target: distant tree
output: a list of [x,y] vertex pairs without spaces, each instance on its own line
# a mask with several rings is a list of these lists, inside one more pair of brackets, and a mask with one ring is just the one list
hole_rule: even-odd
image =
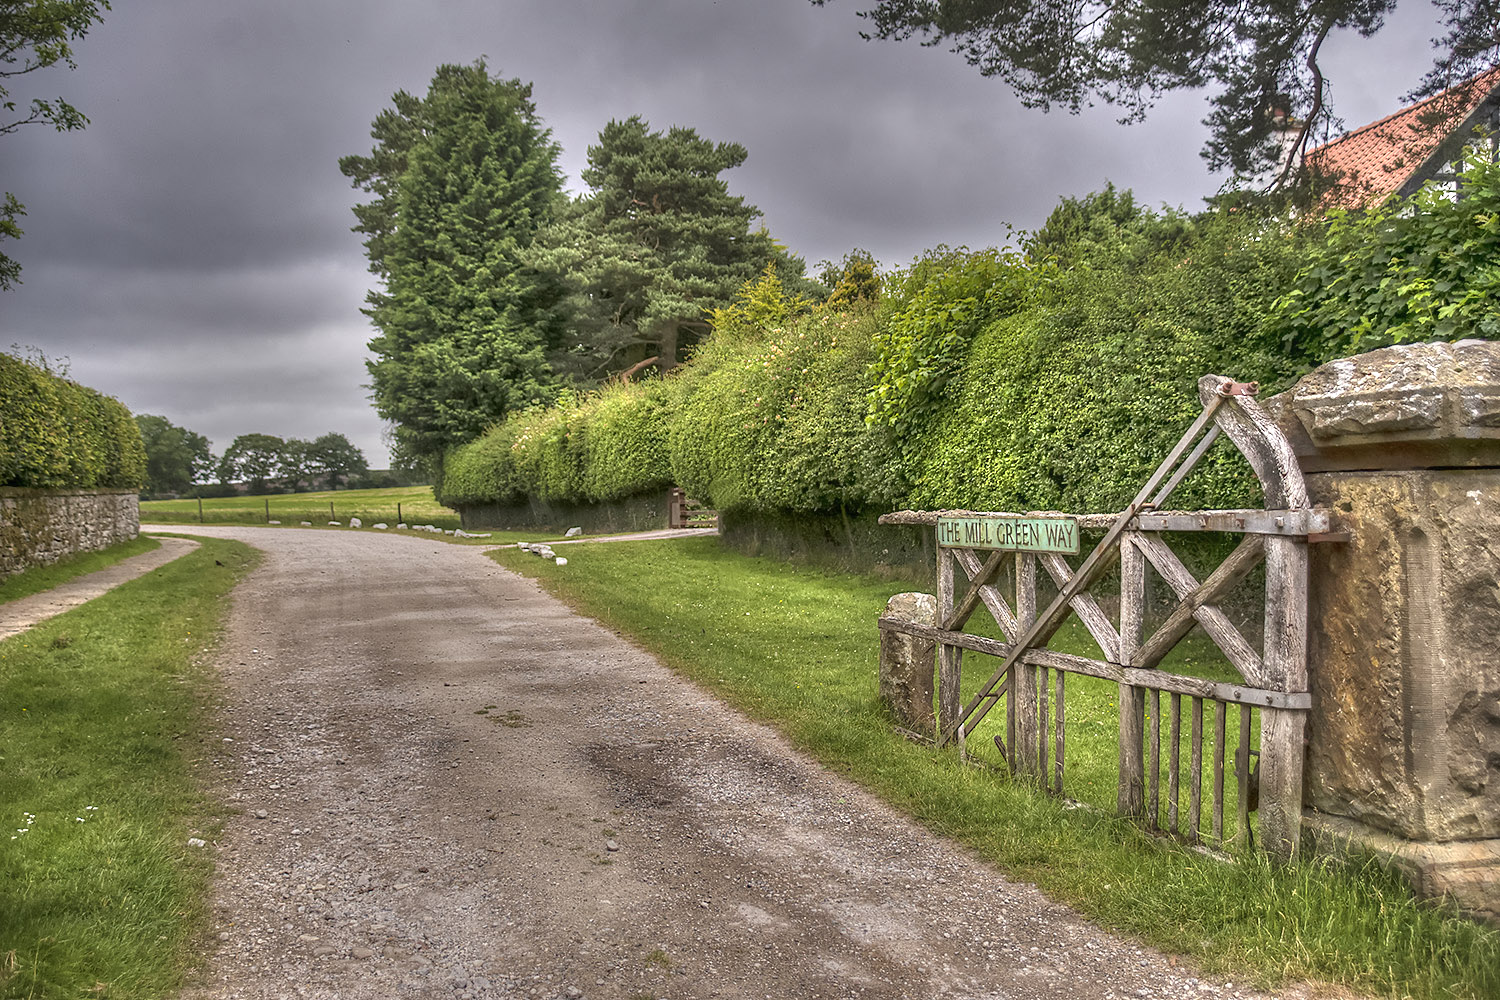
[[491,78],[483,59],[470,66],[439,66],[424,99],[400,91],[372,125],[372,155],[343,157],[339,168],[359,188],[375,195],[374,201],[356,207],[357,231],[365,233],[370,266],[384,287],[369,294],[366,312],[378,332],[369,344],[372,400],[407,450],[427,461],[438,460],[446,448],[472,439],[509,412],[549,400],[555,380],[544,355],[562,331],[555,308],[563,293],[558,280],[529,268],[524,261],[537,229],[549,222],[562,199],[557,147],[536,113],[529,83]]
[[307,456],[310,467],[315,473],[326,477],[329,488],[336,490],[350,479],[365,475],[369,469],[363,453],[343,435],[331,432],[316,439],[307,446]]
[[[89,120],[76,108],[60,97],[52,100],[34,98],[23,110],[10,95],[8,80],[60,63],[75,69],[70,43],[82,39],[93,25],[102,21],[101,11],[111,9],[108,0],[6,0],[0,4],[0,134],[11,133],[28,124],[46,124],[61,132],[84,128]],[[24,206],[8,191],[0,202],[0,239],[17,239],[23,234],[16,219],[25,215]],[[19,281],[20,263],[0,252],[0,290],[7,290]]]
[[279,475],[285,443],[281,438],[265,434],[253,433],[237,436],[224,453],[218,465],[218,475],[221,483],[242,482],[247,484],[250,493],[256,494],[268,492],[269,480]]
[[312,445],[303,439],[288,438],[283,441],[279,465],[279,475],[285,486],[294,492],[303,492],[316,470],[311,453]]
[[632,347],[656,354],[664,371],[676,364],[683,340],[706,333],[711,310],[729,305],[745,282],[753,280],[779,252],[769,234],[749,228],[761,212],[738,196],[732,196],[719,174],[744,162],[748,152],[738,143],[714,143],[683,127],[653,132],[645,120],[635,116],[607,124],[588,151],[588,166],[581,174],[589,189],[557,223],[540,235],[534,257],[539,267],[567,277],[574,289],[577,324],[569,341],[574,368],[594,378],[628,366]]
[[859,248],[849,251],[839,262],[823,261],[820,266],[819,280],[828,290],[824,305],[834,308],[847,308],[860,301],[875,302],[880,298],[881,281],[877,263],[872,254]]
[[162,416],[142,414],[134,418],[140,430],[147,457],[147,491],[156,494],[185,492],[209,473],[213,463],[209,442],[204,436],[175,425]]
[[[1173,90],[1210,88],[1209,139],[1203,154],[1213,169],[1231,168],[1245,177],[1260,175],[1287,157],[1278,135],[1290,123],[1300,151],[1335,123],[1319,54],[1333,31],[1375,35],[1398,0],[1218,0],[1186,5],[1178,0],[1084,0],[1070,5],[1034,0],[878,0],[860,15],[872,26],[867,38],[903,40],[918,36],[925,45],[947,45],[983,75],[1002,78],[1027,107],[1061,106],[1075,112],[1099,99],[1122,108],[1126,122],[1143,119],[1160,95]],[[1434,94],[1500,61],[1500,9],[1495,0],[1437,0],[1435,5],[1449,34],[1435,41],[1439,64],[1412,96]]]

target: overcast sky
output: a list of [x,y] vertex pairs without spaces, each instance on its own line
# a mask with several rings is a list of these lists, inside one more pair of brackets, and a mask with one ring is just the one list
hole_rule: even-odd
[[[1111,180],[1147,202],[1197,208],[1221,183],[1203,165],[1203,95],[1173,95],[1144,125],[1118,126],[1107,107],[1076,116],[1023,110],[1009,90],[941,49],[860,40],[859,0],[833,0],[825,9],[797,0],[498,0],[421,3],[396,0],[120,0],[76,51],[77,71],[52,69],[15,83],[13,97],[65,95],[92,119],[86,131],[68,134],[35,127],[0,139],[0,185],[26,204],[25,237],[4,247],[23,264],[22,285],[0,295],[0,348],[17,343],[68,363],[72,378],[120,398],[135,413],[156,413],[210,437],[218,454],[241,432],[307,438],[343,432],[380,468],[388,462],[380,421],[366,399],[368,323],[358,310],[371,281],[349,207],[361,198],[336,169],[339,156],[370,150],[369,124],[397,89],[423,94],[437,64],[487,57],[492,73],[534,82],[535,104],[563,147],[562,165],[575,192],[588,147],[607,120],[639,113],[657,127],[688,125],[712,140],[741,142],[749,151],[748,163],[726,174],[731,190],[759,206],[772,233],[811,264],[861,246],[893,266],[938,243],[984,247],[1006,241],[1006,225],[1034,229],[1062,195],[1083,195]],[[1337,109],[1352,128],[1393,111],[1429,64],[1430,9],[1410,4],[1373,40],[1335,39],[1325,59]]]

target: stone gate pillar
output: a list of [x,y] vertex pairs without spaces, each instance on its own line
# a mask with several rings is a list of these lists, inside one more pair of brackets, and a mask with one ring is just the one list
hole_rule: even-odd
[[1471,911],[1500,920],[1500,531],[1500,343],[1463,341],[1391,347],[1323,365],[1267,404],[1298,454],[1313,504],[1331,509],[1349,541],[1311,546],[1308,662],[1313,695],[1304,786],[1305,826],[1316,844],[1353,841],[1394,858],[1424,895],[1450,894]]

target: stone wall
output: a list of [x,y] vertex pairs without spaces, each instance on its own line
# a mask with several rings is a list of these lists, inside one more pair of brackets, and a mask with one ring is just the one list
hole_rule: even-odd
[[79,553],[98,550],[139,537],[138,494],[133,490],[121,490],[55,491],[6,487],[0,489],[0,576],[8,576],[37,566],[50,564]]
[[591,504],[551,503],[535,499],[519,504],[501,505],[495,504],[458,506],[461,524],[465,530],[529,530],[561,532],[577,525],[589,534],[621,533],[667,529],[669,515],[667,490],[607,503]]
[[1395,346],[1323,365],[1267,404],[1297,453],[1313,504],[1331,510],[1347,541],[1312,545],[1309,570],[1309,662],[1313,707],[1309,715],[1305,800],[1311,832],[1321,841],[1352,841],[1398,859],[1425,894],[1449,893],[1470,910],[1500,920],[1500,657],[1500,371],[1500,342],[1466,341]]

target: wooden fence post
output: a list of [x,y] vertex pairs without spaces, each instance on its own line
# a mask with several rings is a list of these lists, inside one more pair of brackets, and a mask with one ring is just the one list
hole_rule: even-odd
[[[953,732],[962,708],[960,683],[962,649],[940,642],[937,647],[938,683],[938,732],[943,739]],[[954,609],[954,561],[950,550],[940,545],[937,548],[937,620],[940,626],[952,616]]]
[[[1138,817],[1144,815],[1144,765],[1143,754],[1145,691],[1123,680],[1119,686],[1119,774],[1116,811],[1122,816]],[[1119,661],[1127,676],[1141,639],[1146,578],[1144,555],[1127,533],[1122,539],[1120,548],[1121,572]]]
[[[1307,691],[1307,543],[1303,538],[1271,537],[1266,539],[1265,586],[1267,595],[1263,661],[1268,686],[1291,692]],[[1269,708],[1262,711],[1259,810],[1260,839],[1263,849],[1277,856],[1292,857],[1298,850],[1300,839],[1306,712]]]

